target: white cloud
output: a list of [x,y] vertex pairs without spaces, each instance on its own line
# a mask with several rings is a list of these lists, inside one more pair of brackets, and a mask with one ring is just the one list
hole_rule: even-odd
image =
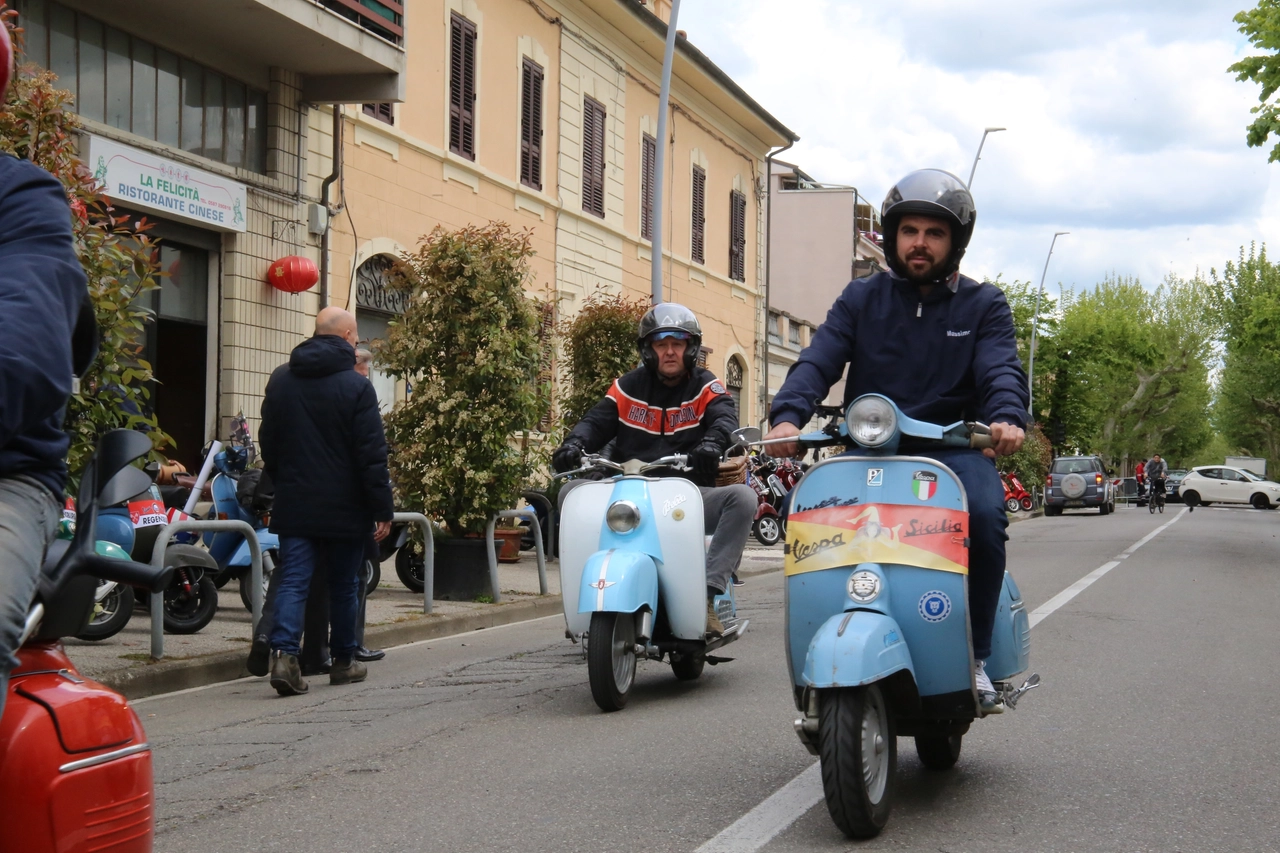
[[1071,231],[1055,252],[1048,279],[1088,286],[1108,274],[1135,275],[1153,287],[1167,272],[1187,276],[1234,258],[1242,244],[1265,240],[1280,227],[1280,190],[1264,149],[1248,149],[1243,138],[1258,88],[1235,81],[1225,68],[1250,50],[1231,18],[1248,0],[1053,0],[1046,2],[913,0],[881,5],[841,0],[706,0],[683,3],[679,27],[763,105],[803,138],[785,157],[822,181],[851,184],[878,203],[895,179],[916,168],[934,165],[967,177],[984,125],[1009,128],[988,138],[973,186],[980,219],[964,271],[1038,281],[1053,231]]

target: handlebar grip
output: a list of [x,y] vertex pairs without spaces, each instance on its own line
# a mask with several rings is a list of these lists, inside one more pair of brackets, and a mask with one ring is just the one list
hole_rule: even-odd
[[990,434],[972,433],[969,440],[969,447],[976,449],[989,449],[995,447],[995,440]]
[[157,569],[148,564],[127,560],[116,559],[93,554],[85,558],[85,573],[104,579],[159,593],[170,584],[175,567],[169,566]]

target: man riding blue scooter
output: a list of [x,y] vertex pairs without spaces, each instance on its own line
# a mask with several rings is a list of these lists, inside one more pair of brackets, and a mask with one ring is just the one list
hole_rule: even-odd
[[[959,265],[972,235],[976,214],[972,197],[961,179],[941,170],[925,169],[908,174],[891,189],[882,206],[885,257],[891,270],[851,282],[839,297],[775,397],[769,417],[773,427],[765,440],[795,437],[848,364],[844,406],[865,393],[881,393],[896,402],[907,416],[936,424],[978,419],[990,424],[994,450],[913,449],[904,441],[904,450],[941,461],[958,475],[968,495],[971,530],[969,592],[976,685],[984,714],[1003,711],[983,662],[991,653],[991,637],[1005,570],[1006,516],[1003,507],[1003,490],[992,459],[1015,452],[1022,446],[1029,404],[1027,378],[1018,359],[1012,313],[999,288],[959,275]],[[786,441],[766,446],[772,456],[795,456],[799,445]]]

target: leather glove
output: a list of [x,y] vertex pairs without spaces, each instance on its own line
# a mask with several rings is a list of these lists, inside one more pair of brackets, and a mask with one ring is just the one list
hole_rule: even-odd
[[585,449],[577,440],[566,440],[554,453],[552,459],[552,467],[556,473],[562,473],[580,467],[581,459]]
[[689,456],[694,471],[702,478],[713,483],[718,471],[721,454],[723,449],[722,444],[712,436],[707,436]]

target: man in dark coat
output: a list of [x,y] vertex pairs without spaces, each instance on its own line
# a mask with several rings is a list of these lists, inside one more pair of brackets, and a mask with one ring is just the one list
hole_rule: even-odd
[[306,600],[316,565],[322,562],[329,586],[332,665],[330,684],[346,684],[364,680],[367,668],[355,659],[358,594],[366,538],[371,529],[379,540],[388,534],[393,510],[385,437],[376,395],[370,382],[355,371],[357,327],[353,314],[330,306],[318,313],[315,335],[294,349],[288,364],[276,369],[268,383],[261,411],[260,443],[267,472],[276,486],[270,530],[280,535],[280,573],[271,636],[271,684],[282,696],[307,692],[298,661]]

